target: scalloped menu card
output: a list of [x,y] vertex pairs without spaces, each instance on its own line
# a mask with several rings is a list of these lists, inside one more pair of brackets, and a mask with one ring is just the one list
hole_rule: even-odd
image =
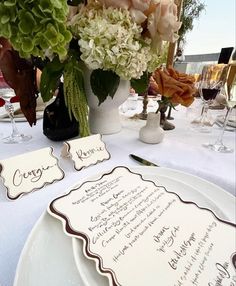
[[110,159],[110,153],[107,151],[105,143],[102,140],[102,136],[99,134],[89,136],[85,137],[64,142],[64,145],[62,149],[61,156],[64,157],[71,157],[73,162],[74,162],[74,168],[79,171],[80,170],[104,161]]
[[79,187],[72,190],[67,194],[52,201],[48,209],[49,213],[62,221],[67,234],[80,238],[85,242],[85,253],[87,257],[96,261],[98,272],[108,277],[109,285],[136,286],[150,286],[154,285],[177,286],[187,286],[191,285],[200,286],[235,286],[235,225],[218,219],[210,210],[200,208],[192,202],[184,202],[176,194],[168,192],[164,186],[157,186],[151,181],[144,180],[140,174],[133,173],[125,167],[116,167],[115,169],[95,181],[87,181]]
[[47,184],[51,184],[64,178],[64,174],[63,170],[59,167],[58,163],[58,159],[53,155],[53,147],[48,147],[6,159],[0,161],[0,174],[3,179],[3,183],[7,189],[7,197],[12,200],[16,199],[23,195],[42,188]]

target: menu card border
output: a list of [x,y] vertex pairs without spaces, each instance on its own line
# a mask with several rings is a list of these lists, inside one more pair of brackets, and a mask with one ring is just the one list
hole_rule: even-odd
[[124,166],[118,166],[114,168],[109,172],[105,173],[96,180],[89,180],[84,182],[78,187],[72,189],[67,193],[53,200],[48,207],[49,213],[54,216],[59,218],[63,223],[63,226],[66,233],[71,236],[76,237],[80,239],[82,238],[83,242],[85,243],[84,248],[87,256],[90,257],[98,262],[99,272],[109,274],[112,280],[113,286],[122,286],[118,281],[116,275],[112,269],[108,268],[104,269],[103,266],[103,259],[100,255],[92,253],[89,248],[89,239],[87,235],[81,232],[75,231],[70,225],[69,219],[62,213],[55,209],[53,205],[55,201],[64,197],[68,196],[71,192],[76,191],[81,188],[84,184],[101,180],[105,176],[112,174],[115,170],[119,168],[123,168],[127,169],[131,173],[137,175],[144,181],[153,183],[157,187],[162,187],[168,193],[176,195],[182,203],[187,204],[191,204],[195,205],[198,209],[205,210],[209,212],[218,220],[223,223],[227,224],[236,228],[236,224],[223,220],[217,217],[215,213],[211,210],[207,208],[198,206],[197,204],[191,201],[185,201],[181,199],[179,195],[174,192],[168,191],[165,187],[161,185],[157,185],[151,180],[144,179],[142,175],[138,173],[131,171],[128,167]]
[[[59,165],[59,160],[53,153],[53,147],[49,146],[51,147],[45,147],[50,149],[50,151],[49,155],[55,159],[58,167],[61,171],[62,173],[62,177],[58,179],[55,179],[51,182],[45,182],[42,186],[37,188],[33,188],[30,192],[23,192],[19,193],[19,195],[15,197],[11,197],[9,193],[9,186],[8,188],[5,184],[5,179],[2,175],[1,177],[1,173],[4,169],[4,167],[0,162],[0,177],[3,181],[3,184],[7,191],[6,194],[8,199],[12,200],[13,201],[19,198],[24,195],[28,194],[41,189],[47,185],[49,185],[57,181],[58,181],[62,180],[65,176],[65,172],[64,171]],[[39,151],[40,149],[39,150],[35,150],[35,151]]]
[[[67,151],[70,155],[71,159],[73,162],[73,166],[75,170],[80,171],[83,169],[85,169],[91,166],[97,165],[97,164],[110,159],[111,157],[111,155],[108,150],[105,143],[102,139],[102,135],[100,133],[99,136],[100,134],[100,139],[101,141],[104,145],[105,150],[108,154],[108,158],[105,158],[101,160],[99,160],[92,164],[90,164],[87,166],[83,166],[80,168],[76,168],[76,162],[77,161],[73,160],[72,154],[70,152],[71,147],[69,141],[66,141],[64,142],[67,148]],[[95,134],[94,134],[92,135],[97,135]]]

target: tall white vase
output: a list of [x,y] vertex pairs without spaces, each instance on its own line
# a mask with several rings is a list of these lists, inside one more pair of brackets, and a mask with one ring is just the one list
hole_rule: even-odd
[[112,134],[117,133],[121,131],[121,124],[119,112],[119,106],[128,98],[130,86],[130,82],[125,80],[121,80],[118,88],[113,98],[113,100],[109,95],[104,102],[99,105],[98,106],[99,102],[97,97],[92,91],[90,84],[90,77],[91,71],[86,71],[84,75],[85,83],[85,89],[87,97],[89,109],[89,125],[91,133],[95,134],[99,133],[100,134]]

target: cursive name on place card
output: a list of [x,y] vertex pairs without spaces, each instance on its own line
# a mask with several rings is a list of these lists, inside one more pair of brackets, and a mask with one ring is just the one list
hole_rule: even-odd
[[95,181],[89,181],[65,195],[54,200],[49,207],[49,213],[62,221],[67,234],[84,239],[86,254],[90,259],[99,260],[99,269],[101,273],[106,273],[110,286],[134,286],[134,280],[136,286],[150,285],[195,286],[228,286],[235,285],[235,263],[235,225],[219,220],[210,210],[202,209],[192,202],[183,202],[177,195],[170,193],[162,186],[156,186],[153,182],[145,180],[138,174],[134,173],[123,167],[118,167],[109,173],[105,174],[99,179]]
[[22,195],[43,187],[47,184],[50,184],[56,181],[64,179],[64,174],[63,170],[59,167],[58,163],[58,159],[53,155],[53,148],[50,147],[42,149],[36,151],[27,153],[4,160],[0,160],[1,170],[1,176],[3,179],[4,184],[7,189],[7,197],[13,200],[18,198]]
[[105,160],[108,160],[110,157],[110,155],[106,148],[105,143],[103,142],[100,134],[95,134],[97,135],[92,135],[90,136],[77,139],[68,141],[65,142],[61,153],[62,157],[66,157],[70,156],[72,159],[74,163],[74,167],[76,170],[80,170],[87,167],[91,165],[94,165]]

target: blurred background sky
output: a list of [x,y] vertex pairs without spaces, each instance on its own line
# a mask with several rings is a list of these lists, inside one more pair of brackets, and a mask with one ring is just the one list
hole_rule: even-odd
[[235,27],[236,25],[236,21],[235,17],[236,13],[236,0],[202,0],[201,2],[205,3],[206,6],[205,11],[202,12],[198,20],[194,19],[194,26],[193,30],[188,33],[186,37],[186,43],[184,49],[184,54],[187,55],[217,53],[221,51],[221,48],[228,47],[236,47],[236,37],[235,35],[236,31]]

